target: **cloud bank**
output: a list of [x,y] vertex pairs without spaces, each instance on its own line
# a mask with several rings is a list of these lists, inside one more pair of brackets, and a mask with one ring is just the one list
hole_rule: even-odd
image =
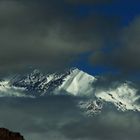
[[10,0],[2,0],[0,3],[0,67],[0,73],[10,73],[30,67],[44,68],[48,70],[58,70],[69,67],[78,57],[81,54],[88,52],[93,52],[100,49],[104,43],[104,33],[107,33],[106,36],[112,36],[114,28],[118,25],[116,24],[117,19],[115,16],[114,18],[104,17],[98,14],[94,15],[91,15],[87,17],[79,18],[79,11],[75,12],[72,5],[65,1],[59,1],[59,2],[55,0],[51,1],[36,1]]
[[110,109],[107,109],[100,114],[92,118],[89,118],[82,115],[75,105],[75,101],[69,98],[63,97],[65,98],[53,97],[55,98],[51,98],[37,99],[8,99],[1,99],[0,106],[1,113],[0,118],[0,125],[8,128],[15,131],[20,131],[24,135],[27,140],[37,140],[46,138],[50,140],[89,140],[119,140],[117,139],[123,140],[125,139],[130,140],[134,139],[135,140],[139,140],[140,121],[139,114],[133,112],[129,112],[123,113],[114,111]]
[[118,43],[117,47],[113,47],[112,50],[108,51],[109,52],[98,51],[90,57],[90,61],[95,65],[102,65],[106,66],[113,67],[123,72],[123,75],[127,75],[139,73],[140,67],[139,57],[140,55],[140,46],[139,48],[140,40],[140,29],[139,31],[140,23],[140,17],[136,17],[130,24],[119,31]]

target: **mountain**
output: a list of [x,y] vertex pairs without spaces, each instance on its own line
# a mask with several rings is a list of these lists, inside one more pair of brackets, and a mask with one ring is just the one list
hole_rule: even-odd
[[114,89],[107,89],[109,90],[97,92],[95,96],[100,99],[106,102],[108,102],[112,103],[116,106],[118,110],[124,111],[131,110],[136,111],[140,111],[140,106],[138,102],[140,98],[140,95],[136,94],[138,93],[138,90],[133,87],[132,87],[128,82],[124,83],[120,85]]
[[24,140],[23,136],[19,133],[15,132],[13,132],[5,128],[0,128],[0,140]]
[[139,112],[140,110],[140,105],[138,102],[140,98],[137,94],[138,90],[132,86],[131,86],[129,82],[127,82],[120,84],[114,88],[111,87],[105,90],[96,87],[96,82],[98,82],[98,78],[93,77],[95,76],[90,75],[87,73],[76,68],[73,68],[68,70],[61,73],[49,73],[45,75],[40,72],[39,70],[35,70],[32,72],[26,75],[19,75],[9,80],[5,79],[0,82],[0,97],[10,96],[15,97],[30,97],[35,98],[45,96],[54,95],[52,96],[59,95],[70,95],[74,97],[81,97],[86,99],[87,100],[83,100],[81,99],[78,103],[78,107],[82,110],[83,110],[89,115],[99,113],[105,107],[103,106],[107,104],[115,106],[118,110],[123,111],[135,111]]
[[89,116],[93,116],[93,115],[101,113],[101,112],[103,108],[103,102],[104,104],[103,100],[98,99],[92,100],[94,99],[91,99],[87,100],[81,101],[78,103],[78,107],[83,111],[85,115]]
[[74,68],[62,73],[55,73],[44,75],[37,70],[35,70],[30,74],[26,75],[22,77],[22,76],[14,78],[10,81],[11,86],[17,87],[20,88],[25,88],[27,91],[36,93],[36,95],[42,96],[50,94],[59,94],[65,92],[69,93],[71,95],[76,95],[74,96],[83,95],[89,95],[93,93],[94,86],[93,86],[96,80],[96,78],[78,69]]

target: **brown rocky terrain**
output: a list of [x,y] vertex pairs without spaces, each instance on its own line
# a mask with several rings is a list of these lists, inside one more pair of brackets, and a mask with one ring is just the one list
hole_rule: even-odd
[[21,134],[16,132],[12,132],[9,130],[5,128],[0,128],[0,140],[25,140]]

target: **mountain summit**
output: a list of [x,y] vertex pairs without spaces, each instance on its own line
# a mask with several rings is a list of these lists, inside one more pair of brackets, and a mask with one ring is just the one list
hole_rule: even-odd
[[10,81],[13,86],[20,88],[25,88],[27,91],[36,93],[37,94],[40,96],[52,94],[60,94],[60,92],[61,90],[61,93],[66,92],[71,95],[89,95],[93,93],[93,85],[96,80],[96,78],[76,68],[74,68],[62,73],[53,73],[45,75],[44,75],[37,70],[35,70],[31,73],[27,75],[18,77],[13,79]]

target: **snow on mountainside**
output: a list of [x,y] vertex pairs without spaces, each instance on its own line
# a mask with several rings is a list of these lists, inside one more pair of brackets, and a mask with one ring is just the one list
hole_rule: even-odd
[[25,94],[24,95],[24,91],[23,93],[24,89],[16,87],[10,85],[8,80],[4,80],[6,81],[0,81],[0,97],[30,97]]
[[140,98],[140,96],[137,95],[137,91],[138,92],[135,88],[131,87],[130,87],[128,83],[125,83],[115,89],[110,89],[106,91],[101,91],[96,93],[96,97],[103,100],[103,101],[112,103],[119,109],[117,110],[125,111],[127,110],[140,111],[140,106],[137,102]]
[[58,90],[62,90],[61,89],[68,92],[69,93],[76,96],[87,95],[85,96],[89,95],[92,95],[93,93],[93,89],[94,89],[92,84],[96,82],[96,78],[84,72],[79,70],[80,69],[74,69],[69,75],[64,78],[64,83],[63,81],[62,85],[59,86]]
[[31,73],[27,75],[21,76],[23,75],[17,76],[15,77],[10,80],[8,80],[0,81],[0,97],[10,96],[15,97],[34,97],[52,95],[70,95],[80,97],[86,97],[87,100],[82,100],[78,103],[78,107],[80,107],[85,113],[89,115],[99,113],[104,108],[104,104],[110,104],[110,103],[115,106],[118,110],[125,111],[129,110],[132,111],[140,111],[140,104],[137,103],[140,98],[137,94],[138,90],[131,86],[127,82],[122,84],[115,88],[112,88],[104,90],[99,89],[96,87],[96,83],[98,79],[76,68],[73,68],[69,70],[62,73],[53,73],[45,75],[41,73],[37,70],[35,70]]
[[94,100],[92,99],[85,101],[81,101],[78,103],[78,107],[86,114],[84,115],[91,116],[92,116],[96,114],[101,113],[101,112],[103,108],[103,101],[99,99]]
[[89,95],[93,93],[93,88],[92,84],[96,81],[96,78],[78,69],[71,69],[61,74],[59,74],[55,73],[46,75],[46,76],[42,74],[37,70],[33,71],[34,72],[26,76],[13,79],[11,82],[13,86],[17,87],[21,87],[26,89],[26,90],[35,92],[39,93],[40,94],[37,94],[42,96],[51,93],[56,94],[60,94],[60,92],[64,91],[70,94],[71,95],[76,95],[74,96],[81,95]]

